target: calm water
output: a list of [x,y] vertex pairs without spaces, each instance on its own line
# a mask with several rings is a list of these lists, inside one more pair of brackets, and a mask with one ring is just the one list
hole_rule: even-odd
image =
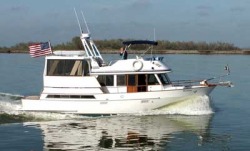
[[[231,70],[231,74],[227,80],[233,81],[235,87],[231,88],[216,88],[212,93],[210,98],[206,97],[192,98],[184,104],[170,108],[165,114],[151,113],[136,115],[101,117],[86,117],[60,114],[30,113],[22,113],[14,110],[20,108],[20,97],[27,95],[35,95],[39,94],[42,88],[42,76],[44,61],[43,57],[35,59],[30,58],[28,54],[0,54],[0,144],[0,150],[25,150],[23,151],[33,150],[37,151],[44,150],[148,150],[211,150],[249,150],[250,146],[250,97],[249,92],[250,56],[236,55],[164,55],[164,61],[175,71],[169,76],[173,79],[199,79],[212,77],[224,74],[224,65],[229,64]],[[105,55],[106,61],[112,58],[117,58],[117,55]],[[169,113],[181,113],[186,115],[174,115]]]

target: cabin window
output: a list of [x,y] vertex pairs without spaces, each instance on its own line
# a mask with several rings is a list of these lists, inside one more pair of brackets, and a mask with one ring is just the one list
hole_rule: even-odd
[[101,86],[113,86],[114,84],[114,76],[112,75],[99,75],[97,79]]
[[146,92],[147,90],[147,79],[146,81],[147,77],[146,79],[147,75],[143,74],[139,74],[138,77],[138,92]]
[[117,75],[117,86],[125,86],[126,84],[125,75]]
[[158,76],[160,80],[163,85],[171,84],[171,83],[167,75],[168,74],[158,74]]
[[127,75],[127,91],[128,93],[137,92],[146,92],[147,90],[147,75],[145,74],[141,74],[131,75],[133,74],[129,75],[131,74]]
[[138,85],[146,85],[146,75],[144,74],[139,74],[138,77]]
[[154,74],[148,74],[148,78],[147,76],[148,81],[148,85],[159,85],[159,83],[157,79]]
[[128,75],[128,85],[131,86],[135,86],[136,84],[136,75]]
[[94,99],[96,98],[92,95],[48,95],[47,98],[71,98],[78,99],[82,98],[87,99]]
[[87,75],[89,72],[89,66],[87,61],[85,60],[58,60],[60,59],[55,60],[49,59],[51,60],[47,60],[47,75],[50,76],[80,76]]

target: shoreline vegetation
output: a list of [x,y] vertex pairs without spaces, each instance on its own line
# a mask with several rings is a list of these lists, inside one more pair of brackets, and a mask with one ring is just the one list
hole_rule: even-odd
[[[154,54],[233,54],[250,55],[250,49],[242,49],[233,45],[233,44],[222,42],[215,42],[211,43],[203,42],[195,42],[191,41],[185,42],[175,41],[177,42],[172,42],[165,40],[159,40],[157,46],[154,46],[153,51]],[[120,49],[123,45],[122,44],[123,41],[132,40],[134,39],[112,39],[110,40],[94,40],[94,41],[98,48],[101,53],[108,54],[108,53],[112,54],[119,53]],[[52,43],[52,49],[53,51],[60,50],[83,50],[83,47],[81,41],[79,37],[74,37],[70,42],[54,45]],[[7,47],[1,47],[0,45],[0,53],[29,53],[29,50],[28,46],[33,43],[39,43],[37,42],[29,42],[27,43],[20,43],[13,46]],[[130,47],[132,51],[128,52],[130,53],[134,53],[137,54],[145,52],[140,50],[146,50],[148,46],[144,45],[134,45]]]

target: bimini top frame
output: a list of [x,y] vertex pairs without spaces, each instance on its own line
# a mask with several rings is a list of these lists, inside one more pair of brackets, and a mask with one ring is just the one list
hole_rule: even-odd
[[124,40],[123,45],[125,45],[125,51],[130,48],[131,45],[141,45],[143,44],[150,45],[150,46],[147,50],[146,49],[144,53],[139,56],[137,56],[137,58],[141,58],[142,57],[150,50],[151,50],[151,57],[152,59],[152,54],[153,46],[159,45],[157,44],[159,43],[155,41],[143,40],[133,40],[131,41],[125,41]]
[[154,41],[142,40],[134,40],[132,41],[124,41],[123,44],[127,46],[128,45],[142,44],[156,45],[158,45],[158,42]]

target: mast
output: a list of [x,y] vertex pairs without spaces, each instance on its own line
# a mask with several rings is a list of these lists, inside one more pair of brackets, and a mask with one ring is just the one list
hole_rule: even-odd
[[83,31],[84,30],[82,30],[78,16],[75,8],[74,9],[74,10],[77,20],[79,27],[81,35]]
[[100,65],[105,64],[105,62],[102,57],[97,47],[91,37],[91,35],[86,21],[85,17],[83,13],[83,11],[81,11],[81,14],[87,31],[88,32],[84,33],[80,24],[80,22],[76,11],[74,8],[77,19],[78,23],[81,33],[80,39],[81,39],[84,49],[87,55],[87,57],[91,57],[91,58],[94,62],[98,62],[99,66],[102,66]]
[[83,13],[83,11],[81,11],[82,16],[86,27],[88,33],[90,33],[87,23],[85,19],[85,17]]

